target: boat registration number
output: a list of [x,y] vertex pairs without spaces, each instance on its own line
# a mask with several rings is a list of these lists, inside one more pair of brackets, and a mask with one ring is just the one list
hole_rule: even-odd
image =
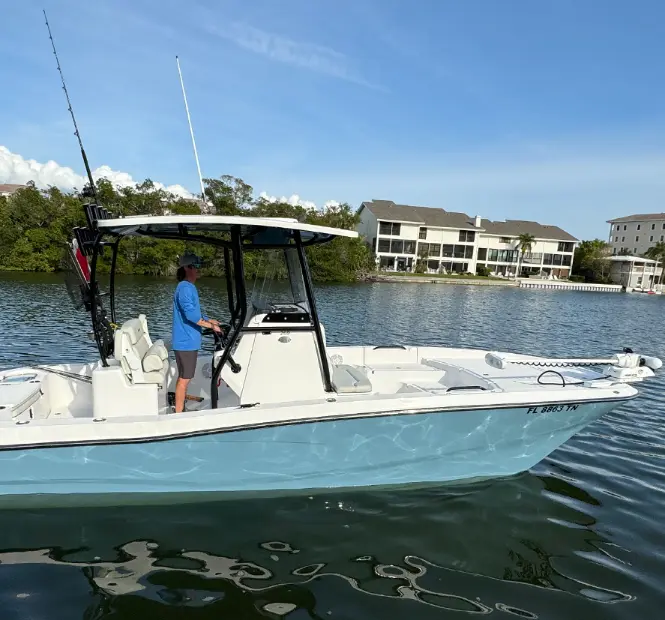
[[577,404],[565,404],[561,405],[556,405],[533,407],[529,407],[526,414],[534,414],[556,412],[573,411],[577,409],[579,405]]

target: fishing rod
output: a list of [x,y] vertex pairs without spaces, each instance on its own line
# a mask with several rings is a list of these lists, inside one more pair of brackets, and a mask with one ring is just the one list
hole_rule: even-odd
[[178,56],[176,54],[176,62],[182,90],[186,113],[191,137],[198,174],[200,185],[202,202],[203,200],[204,210],[207,212],[209,206],[210,206],[206,198],[205,190],[198,156],[190,114],[181,70]]
[[[68,107],[73,123],[75,130],[74,134],[77,138],[88,179],[91,194],[96,204],[98,201],[96,187],[88,161],[79,130],[69,95],[61,66],[48,20],[45,9],[43,10],[45,21],[55,58],[58,71],[60,75],[63,91],[64,91]],[[85,195],[85,187],[83,192]]]

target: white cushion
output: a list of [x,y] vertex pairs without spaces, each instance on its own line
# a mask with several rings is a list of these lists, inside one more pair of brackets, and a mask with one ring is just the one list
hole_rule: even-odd
[[332,382],[334,388],[337,393],[364,393],[371,392],[372,388],[371,384],[366,374],[359,368],[349,365],[342,364],[333,368]]
[[147,373],[157,371],[162,371],[164,365],[164,361],[168,358],[168,352],[164,345],[156,342],[148,349],[143,358],[142,363],[143,371]]

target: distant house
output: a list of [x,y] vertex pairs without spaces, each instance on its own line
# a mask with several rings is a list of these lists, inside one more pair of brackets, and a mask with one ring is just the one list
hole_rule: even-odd
[[27,187],[26,185],[18,184],[0,184],[0,197],[6,197],[10,196],[14,193],[19,189]]
[[620,284],[627,289],[651,289],[658,288],[662,277],[663,268],[662,264],[654,260],[636,256],[625,255],[610,256],[610,277],[614,284]]
[[637,214],[608,220],[610,227],[609,243],[612,249],[612,255],[624,254],[643,255],[659,241],[665,241],[665,213],[654,213],[650,214]]
[[428,272],[475,273],[480,265],[496,274],[515,275],[519,252],[518,239],[521,234],[530,234],[536,237],[530,252],[524,255],[519,275],[538,274],[566,278],[570,275],[574,250],[578,241],[575,237],[558,227],[525,220],[490,221],[477,216],[471,217],[461,212],[452,212],[437,208],[402,205],[386,200],[374,200],[362,203],[359,210],[360,222],[358,230],[375,252],[379,268],[391,271],[413,271],[418,258],[425,258]]

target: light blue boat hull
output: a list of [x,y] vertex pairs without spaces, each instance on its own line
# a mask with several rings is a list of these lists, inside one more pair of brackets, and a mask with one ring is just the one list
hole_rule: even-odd
[[531,468],[578,431],[616,406],[616,402],[561,405],[562,411],[523,408],[404,414],[296,424],[218,433],[143,443],[128,443],[10,450],[0,451],[0,496],[44,494],[74,495],[139,494],[179,494],[213,492],[293,492],[305,490],[427,483],[511,475]]

